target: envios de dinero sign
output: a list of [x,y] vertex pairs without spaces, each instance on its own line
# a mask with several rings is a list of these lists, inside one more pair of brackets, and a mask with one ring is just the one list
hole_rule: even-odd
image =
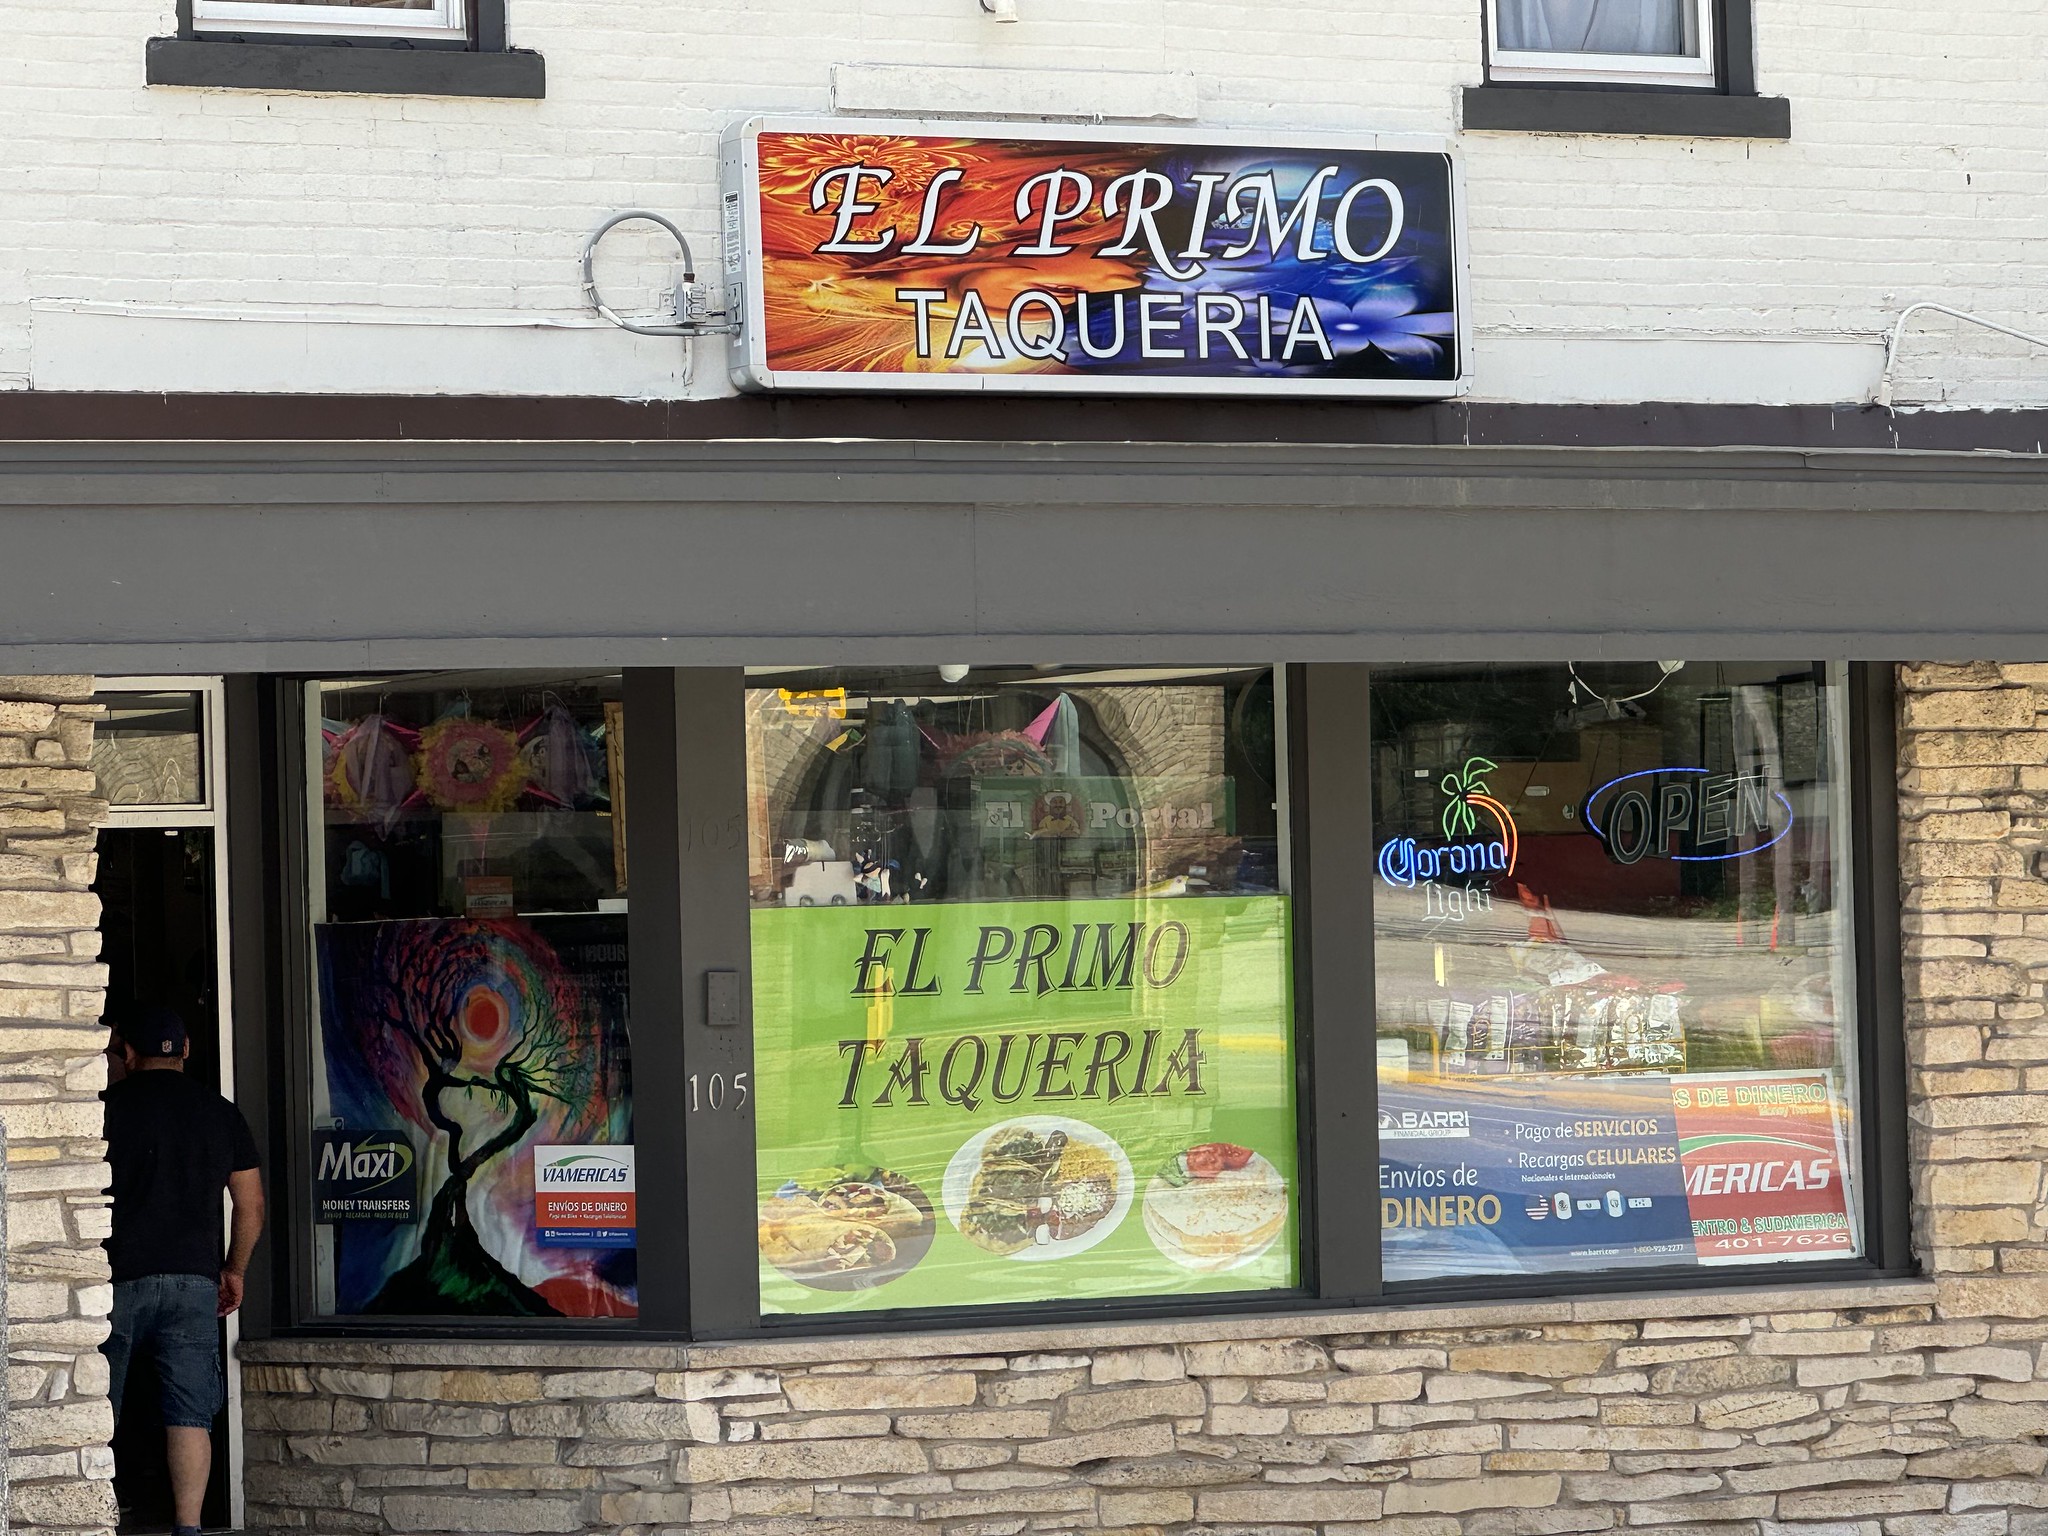
[[729,303],[743,318],[729,357],[735,382],[751,389],[1016,391],[1440,398],[1463,392],[1469,367],[1458,165],[1444,140],[1249,136],[1213,131],[1041,130],[950,122],[755,119],[730,133],[724,150],[724,271]]

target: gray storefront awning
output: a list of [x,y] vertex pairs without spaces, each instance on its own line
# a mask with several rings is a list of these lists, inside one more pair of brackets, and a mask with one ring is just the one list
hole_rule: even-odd
[[2036,658],[2048,656],[2048,462],[2034,456],[1939,452],[798,441],[773,442],[477,444],[16,444],[0,446],[0,671],[194,672],[529,665],[675,665],[829,661],[1322,660],[1615,657]]

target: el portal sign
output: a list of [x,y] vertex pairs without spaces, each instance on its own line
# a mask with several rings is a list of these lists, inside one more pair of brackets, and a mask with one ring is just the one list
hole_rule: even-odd
[[1469,369],[1458,165],[1444,141],[1376,137],[1259,139],[1219,132],[1050,129],[1014,138],[1015,127],[908,121],[753,119],[731,132],[724,147],[723,254],[728,297],[744,320],[729,357],[735,382],[752,389],[1215,394],[1417,399],[1461,394]]

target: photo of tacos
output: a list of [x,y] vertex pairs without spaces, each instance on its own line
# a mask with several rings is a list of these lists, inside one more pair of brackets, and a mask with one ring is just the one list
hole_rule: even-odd
[[1253,1150],[1230,1143],[1214,1142],[1193,1146],[1174,1156],[1148,1183],[1141,1216],[1146,1230],[1160,1252],[1179,1266],[1197,1272],[1218,1272],[1246,1263],[1268,1248],[1286,1226],[1289,1204],[1287,1185],[1273,1165]]
[[943,1191],[948,1216],[964,1237],[987,1252],[1024,1261],[1051,1260],[1083,1252],[1111,1234],[1127,1214],[1133,1195],[1133,1175],[1126,1155],[1114,1141],[1093,1126],[1058,1116],[1032,1116],[1009,1121],[977,1134],[961,1147],[949,1165]]
[[937,1224],[929,1197],[914,1183],[886,1167],[842,1165],[807,1171],[785,1182],[759,1207],[758,1234],[760,1253],[781,1273],[810,1288],[828,1291],[866,1290],[885,1284],[915,1268],[929,1250]]

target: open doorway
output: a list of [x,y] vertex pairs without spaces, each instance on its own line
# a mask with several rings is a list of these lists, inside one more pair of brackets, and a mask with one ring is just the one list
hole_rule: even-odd
[[[103,679],[95,700],[107,708],[95,739],[93,766],[111,811],[99,838],[95,891],[101,900],[102,955],[108,967],[107,1019],[112,1022],[154,1006],[172,1007],[185,1020],[191,1045],[186,1070],[196,1082],[234,1097],[227,988],[218,679]],[[172,1506],[155,1371],[146,1360],[132,1365],[113,1441],[121,1531],[162,1531],[171,1525]],[[226,1408],[213,1427],[213,1467],[202,1518],[206,1530],[232,1530],[240,1520],[240,1371],[232,1356],[237,1320],[222,1324],[228,1387]]]

